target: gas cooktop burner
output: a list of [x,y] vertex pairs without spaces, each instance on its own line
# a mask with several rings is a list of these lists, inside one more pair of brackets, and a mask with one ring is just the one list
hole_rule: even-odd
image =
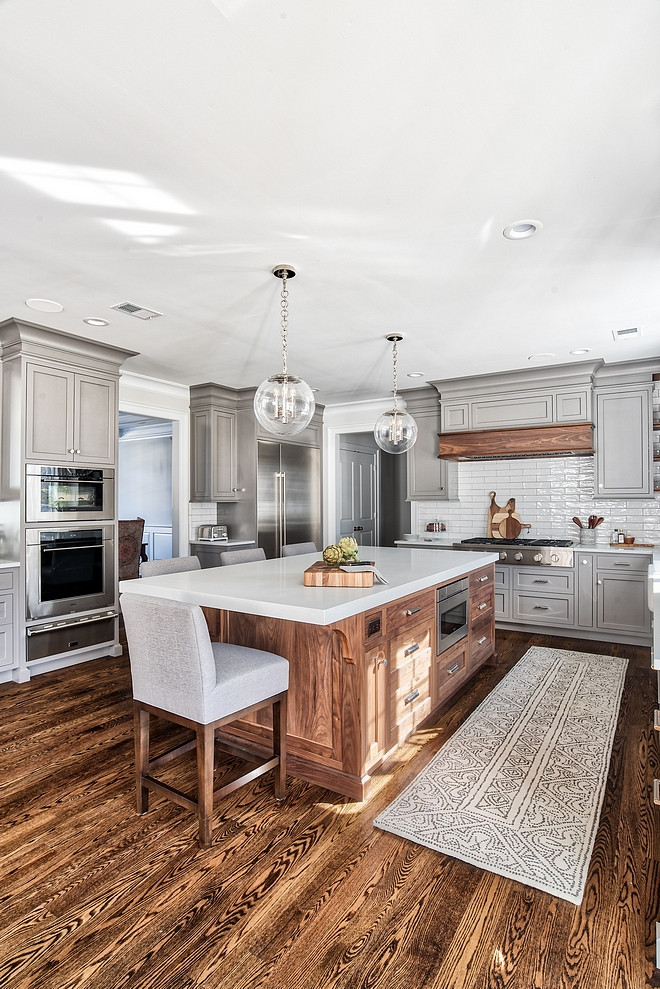
[[476,537],[462,540],[460,544],[488,545],[499,546],[503,545],[524,546],[545,546],[568,547],[573,545],[573,541],[569,539],[515,539],[484,537]]

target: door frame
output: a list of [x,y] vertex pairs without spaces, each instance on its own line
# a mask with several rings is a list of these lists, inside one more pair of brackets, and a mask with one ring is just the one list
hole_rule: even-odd
[[[337,495],[340,436],[352,433],[372,432],[379,415],[392,408],[392,398],[383,399],[332,406],[326,405],[324,410],[323,431],[324,436],[323,449],[323,474],[324,506],[323,541],[325,546],[335,541],[337,529]],[[401,408],[405,404],[400,402]]]

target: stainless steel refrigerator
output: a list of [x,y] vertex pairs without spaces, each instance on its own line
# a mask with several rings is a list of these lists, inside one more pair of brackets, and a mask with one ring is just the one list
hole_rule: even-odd
[[321,478],[319,449],[288,443],[258,441],[257,497],[257,514],[258,546],[264,549],[268,558],[280,557],[283,544],[313,541],[321,550]]

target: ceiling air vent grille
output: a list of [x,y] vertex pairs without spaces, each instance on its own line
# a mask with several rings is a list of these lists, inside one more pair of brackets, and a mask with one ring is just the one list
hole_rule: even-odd
[[641,327],[632,327],[634,328],[629,328],[612,331],[613,337],[615,341],[620,341],[632,339],[641,336]]
[[161,312],[155,311],[126,302],[124,303],[115,305],[110,308],[136,317],[143,320],[149,320],[163,315]]

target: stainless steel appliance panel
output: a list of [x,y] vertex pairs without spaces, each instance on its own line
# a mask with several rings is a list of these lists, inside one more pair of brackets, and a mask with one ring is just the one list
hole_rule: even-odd
[[450,646],[464,638],[468,633],[468,578],[463,578],[438,589],[437,594],[437,645],[436,651],[439,655]]
[[26,468],[26,519],[28,523],[113,520],[115,512],[115,470],[110,468],[90,468],[29,464]]
[[268,558],[280,557],[283,544],[313,540],[318,546],[321,540],[321,520],[320,453],[318,449],[295,444],[259,441],[258,447],[257,496],[257,513],[258,545],[263,548]]
[[26,612],[29,620],[69,615],[114,606],[116,592],[114,525],[92,527],[64,528],[56,527],[26,529]]
[[115,633],[115,620],[118,615],[114,612],[106,612],[102,614],[82,617],[64,621],[49,623],[37,626],[27,627],[27,662],[53,656],[114,641]]

